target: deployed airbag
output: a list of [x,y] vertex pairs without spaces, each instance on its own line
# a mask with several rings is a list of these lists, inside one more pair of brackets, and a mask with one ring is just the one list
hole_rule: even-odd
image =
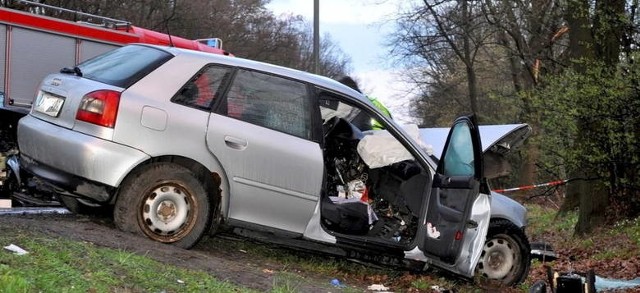
[[[368,131],[364,137],[358,142],[357,149],[359,155],[369,168],[378,168],[390,165],[399,162],[407,160],[413,160],[414,158],[398,140],[385,130],[378,131]],[[415,142],[419,143],[421,148],[423,148],[430,156],[433,152],[432,147],[422,143],[422,142],[417,124],[403,126],[404,129]]]

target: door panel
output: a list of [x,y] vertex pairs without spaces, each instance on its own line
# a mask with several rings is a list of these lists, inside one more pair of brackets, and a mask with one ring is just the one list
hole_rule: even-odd
[[216,113],[210,116],[206,139],[209,150],[219,159],[226,173],[230,188],[229,208],[228,212],[229,218],[298,233],[303,233],[313,213],[321,191],[324,167],[322,151],[320,145],[312,140],[310,96],[304,83],[254,71],[238,69],[222,100],[217,104]]
[[207,133],[207,144],[209,149],[220,161],[226,173],[230,185],[229,218],[258,224],[294,232],[303,232],[311,216],[317,202],[321,187],[323,172],[323,162],[321,149],[317,143],[285,134],[221,115],[212,114]]
[[476,231],[478,218],[471,219],[474,204],[482,204],[487,201],[478,201],[480,186],[483,179],[482,168],[482,159],[479,134],[473,117],[463,117],[456,120],[449,134],[442,157],[439,163],[434,179],[428,207],[428,212],[425,225],[425,236],[421,248],[427,256],[449,264],[454,264],[462,253],[472,252],[482,247],[464,247],[471,245],[478,246],[477,242],[473,242],[466,239],[474,236],[466,234]]

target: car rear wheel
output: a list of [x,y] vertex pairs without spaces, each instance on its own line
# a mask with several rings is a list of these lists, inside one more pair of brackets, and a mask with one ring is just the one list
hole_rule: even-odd
[[490,223],[486,241],[476,270],[479,276],[492,280],[497,280],[507,285],[511,286],[523,282],[527,275],[530,267],[530,246],[527,238],[523,230],[506,220],[498,220]]
[[154,163],[144,167],[132,177],[125,180],[119,193],[114,212],[114,222],[119,229],[143,235],[160,242],[169,243],[182,248],[191,248],[198,242],[208,229],[211,222],[211,211],[209,198],[203,185],[191,171],[179,165],[164,163]]

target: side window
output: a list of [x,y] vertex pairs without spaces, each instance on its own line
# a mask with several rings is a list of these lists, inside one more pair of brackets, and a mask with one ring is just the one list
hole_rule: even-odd
[[304,83],[248,70],[238,70],[235,78],[229,89],[226,100],[226,112],[227,116],[303,138],[311,139],[310,98]]
[[335,117],[341,118],[346,120],[357,127],[362,131],[369,130],[371,129],[370,121],[372,120],[369,115],[368,115],[359,109],[350,105],[344,103],[332,97],[321,95],[319,101],[321,116],[323,124],[332,118]]
[[187,106],[194,107],[199,109],[208,110],[217,97],[220,93],[221,86],[226,78],[230,75],[230,69],[225,67],[217,66],[209,66],[197,74],[186,84],[185,84],[171,100],[173,102]]
[[474,162],[474,154],[471,131],[467,123],[457,123],[454,128],[451,134],[451,138],[444,158],[444,175],[451,176],[471,176],[475,175]]

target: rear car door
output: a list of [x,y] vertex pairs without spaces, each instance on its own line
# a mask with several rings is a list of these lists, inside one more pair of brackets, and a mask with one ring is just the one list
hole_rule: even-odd
[[486,186],[483,174],[481,143],[477,124],[474,117],[461,117],[456,120],[450,131],[440,160],[434,178],[428,206],[426,221],[423,227],[425,235],[420,247],[426,256],[447,265],[455,266],[460,273],[471,276],[484,242],[490,213],[490,207],[488,196],[479,192]]
[[247,69],[237,69],[222,101],[216,107],[216,113],[211,115],[206,135],[207,146],[220,162],[224,169],[230,186],[228,216],[232,220],[257,224],[297,233],[302,233],[312,215],[320,194],[323,175],[323,157],[319,143],[313,140],[312,99],[306,84],[298,81]]

